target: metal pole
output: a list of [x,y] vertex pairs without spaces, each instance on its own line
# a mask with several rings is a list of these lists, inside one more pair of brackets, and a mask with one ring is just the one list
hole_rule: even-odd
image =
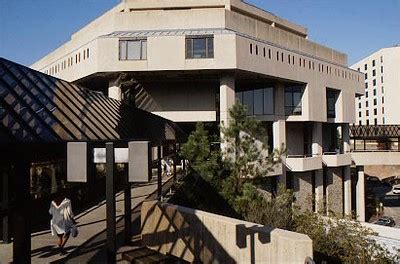
[[14,238],[13,249],[13,255],[14,263],[31,263],[31,221],[30,192],[30,164],[25,161],[19,161],[16,166],[16,175],[18,179],[16,185],[16,197],[15,204],[16,206],[15,213],[12,220],[13,222],[13,234]]
[[125,230],[124,231],[125,245],[129,245],[131,242],[131,186],[129,182],[129,177],[128,173],[126,173],[125,177],[125,181],[124,200],[124,219],[125,227],[124,225]]
[[9,224],[9,215],[10,213],[8,212],[9,206],[9,177],[10,170],[9,170],[2,172],[2,183],[3,187],[2,194],[3,192],[2,199],[2,208],[6,213],[6,214],[2,219],[2,225],[3,235],[2,239],[5,244],[11,243],[10,239]]
[[157,149],[158,157],[158,161],[157,178],[157,196],[161,201],[162,191],[162,165],[161,163],[162,159],[161,154],[161,150],[162,146],[158,146]]
[[107,235],[107,263],[116,263],[116,218],[115,220],[116,205],[114,189],[114,150],[113,143],[106,143],[106,213]]

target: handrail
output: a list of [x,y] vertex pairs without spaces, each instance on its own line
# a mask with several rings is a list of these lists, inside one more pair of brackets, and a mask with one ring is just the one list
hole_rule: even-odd
[[302,155],[288,155],[287,158],[309,158],[314,157],[319,155],[311,154],[304,154]]

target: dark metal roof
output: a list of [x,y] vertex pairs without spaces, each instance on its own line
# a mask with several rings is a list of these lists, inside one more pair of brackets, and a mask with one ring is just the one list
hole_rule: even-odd
[[89,90],[60,79],[58,79],[7,60],[0,57],[0,142],[50,142],[83,141],[149,140],[158,142],[166,140],[179,140],[183,138],[183,133],[173,122],[139,109],[135,109],[131,106],[105,96],[101,93]]

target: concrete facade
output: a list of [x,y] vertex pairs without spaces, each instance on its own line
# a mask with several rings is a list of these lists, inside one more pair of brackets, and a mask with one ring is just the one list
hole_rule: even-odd
[[372,54],[351,66],[352,69],[357,70],[365,75],[365,94],[357,99],[355,104],[356,114],[356,120],[355,124],[366,125],[396,125],[400,124],[400,115],[398,101],[398,91],[400,87],[400,70],[399,66],[400,56],[400,46],[394,46],[396,47],[384,48]]
[[326,168],[326,183],[327,207],[328,215],[332,213],[337,216],[343,216],[344,209],[343,204],[343,167],[338,167],[334,168]]
[[[229,109],[237,99],[248,107],[249,114],[271,126],[273,142],[271,147],[278,148],[285,146],[288,156],[284,158],[280,182],[287,183],[286,171],[301,175],[297,186],[300,200],[312,196],[313,186],[307,183],[311,174],[315,175],[315,192],[320,204],[326,203],[322,190],[321,179],[323,167],[336,168],[350,166],[351,161],[345,153],[349,151],[347,135],[342,128],[355,121],[354,98],[364,92],[364,74],[347,67],[347,55],[310,41],[307,29],[239,0],[125,0],[71,36],[71,40],[32,65],[34,69],[95,89],[117,99],[124,97],[124,88],[116,86],[119,73],[131,74],[141,85],[136,95],[136,106],[173,121],[185,123],[211,122],[216,125],[229,123]],[[129,55],[128,45],[135,46]]]
[[142,231],[142,245],[158,251],[164,254],[171,254],[192,263],[305,263],[306,259],[313,256],[312,240],[306,235],[259,225],[205,212],[158,202],[145,202],[141,209]]

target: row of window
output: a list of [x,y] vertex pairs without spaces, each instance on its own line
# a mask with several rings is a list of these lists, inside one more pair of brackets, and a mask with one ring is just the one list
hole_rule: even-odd
[[[374,98],[373,101],[373,105],[376,106],[377,104],[377,98]],[[366,100],[365,102],[365,106],[368,107],[369,107],[369,101]],[[363,108],[362,107],[362,103],[360,101],[358,105],[359,109]],[[381,103],[384,104],[385,100],[384,101],[384,97],[381,98]]]
[[[376,108],[373,109],[373,114],[374,116],[378,115],[378,109]],[[366,115],[364,116],[369,117],[369,110],[366,110],[365,114],[366,112]],[[385,112],[384,107],[381,108],[381,113],[384,114]],[[359,118],[363,117],[362,116],[362,112],[360,110],[359,114]]]
[[[376,65],[376,60],[372,60],[372,67],[375,67]],[[368,65],[366,62],[364,65],[364,70],[366,71],[368,69]],[[383,56],[380,56],[380,62],[383,63]],[[383,74],[383,66],[381,66],[381,71]],[[360,68],[358,68],[358,71],[360,71]]]
[[[376,118],[374,118],[374,125],[378,125],[378,119]],[[382,124],[385,125],[385,119],[386,118],[382,117]],[[366,125],[370,125],[370,123],[369,119],[366,119]],[[362,125],[362,121],[360,120],[359,119],[359,123],[360,127]]]
[[[214,58],[214,36],[191,36],[186,38],[185,42],[186,52],[186,58],[189,59]],[[147,39],[136,39],[134,40],[119,40],[119,60],[147,60]]]
[[45,74],[54,75],[60,72],[61,71],[73,66],[73,64],[77,64],[81,62],[81,54],[82,52],[82,56],[83,60],[89,59],[90,55],[90,51],[88,47],[81,52],[79,52],[74,55],[76,56],[71,56],[59,63],[50,67],[50,68],[44,71]]
[[[319,72],[344,78],[344,79],[355,80],[360,81],[359,75],[357,75],[349,71],[349,72],[342,69],[335,68],[331,66],[320,63],[318,63],[318,70]],[[261,48],[257,45],[250,43],[249,46],[249,51],[251,55],[255,54],[256,55],[262,54],[263,58],[273,59],[273,51],[269,48],[263,47]],[[292,65],[296,65],[296,59],[294,55],[288,54],[286,55],[282,52],[276,51],[276,60],[278,61],[285,62],[285,57],[288,64]],[[315,62],[298,56],[298,64],[300,67],[307,68],[307,67],[311,70],[316,70]]]

